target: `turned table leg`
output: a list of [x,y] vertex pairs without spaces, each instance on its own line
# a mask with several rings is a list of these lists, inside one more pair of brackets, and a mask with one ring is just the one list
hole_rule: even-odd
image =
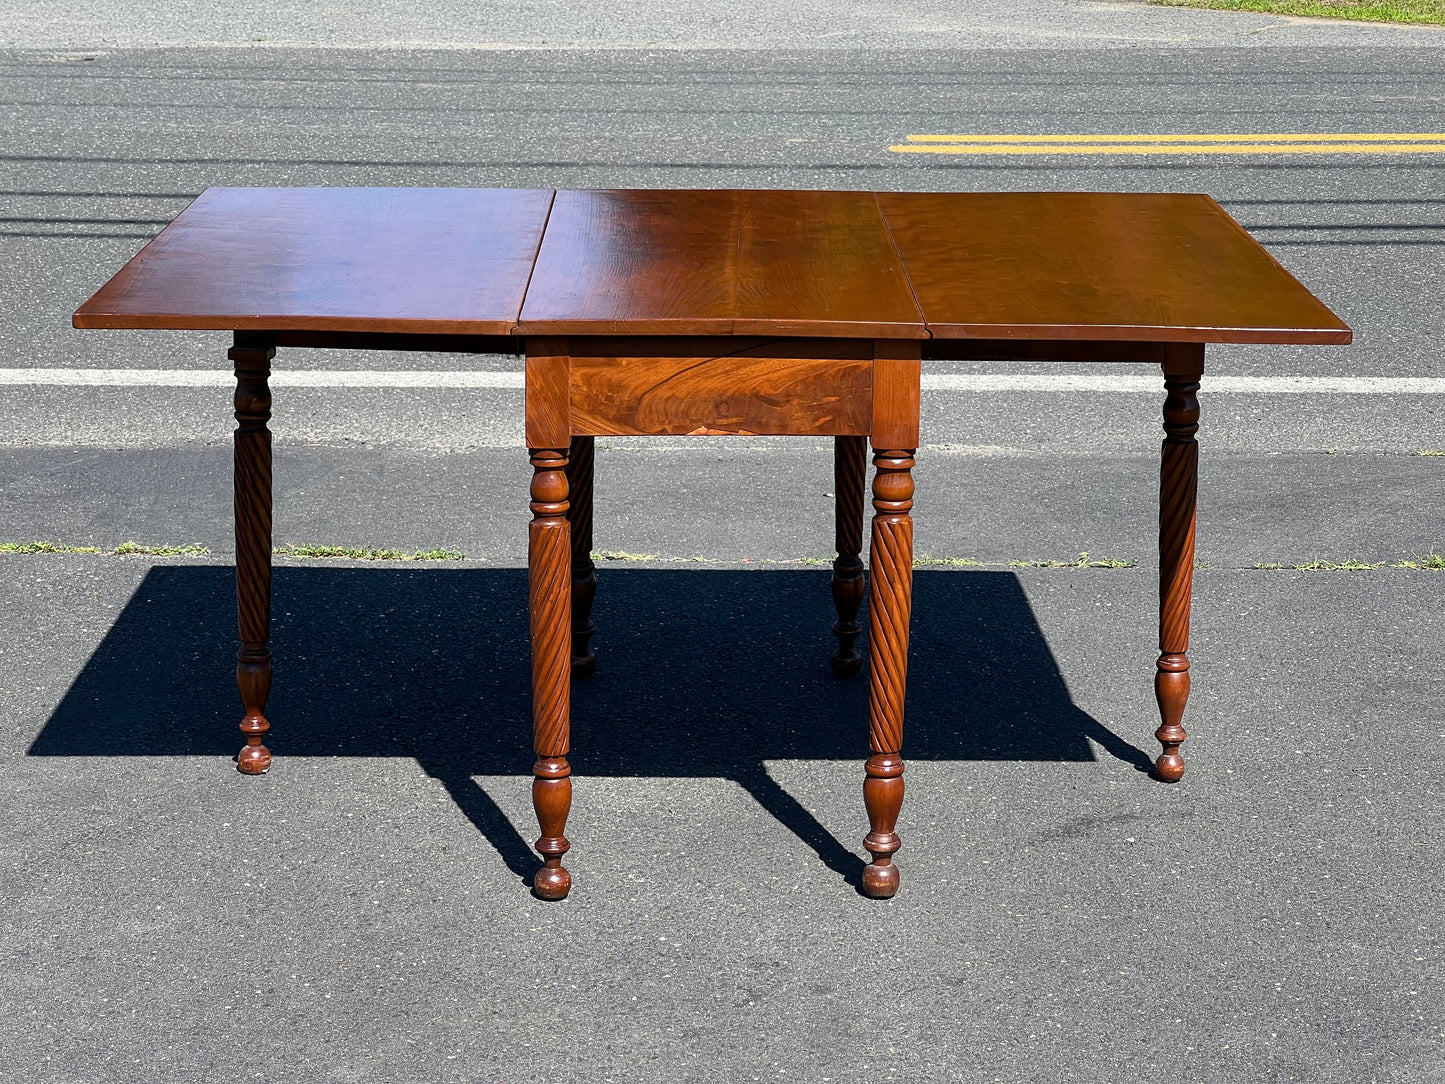
[[838,677],[852,677],[862,668],[863,657],[855,645],[863,629],[857,618],[865,588],[864,566],[861,559],[864,492],[866,478],[867,438],[860,436],[837,436],[835,440],[835,544],[837,555],[833,564],[831,591],[838,618],[832,630],[839,643],[830,660],[833,670]]
[[238,334],[227,356],[232,360],[237,384],[233,405],[238,426],[234,433],[233,470],[238,618],[240,642],[236,678],[245,713],[240,728],[247,740],[237,757],[238,769],[245,774],[262,774],[270,768],[273,757],[262,741],[271,726],[264,713],[272,681],[272,665],[269,644],[272,562],[272,462],[271,435],[267,428],[272,406],[268,382],[274,346]]
[[1195,547],[1198,447],[1195,437],[1199,418],[1198,389],[1203,370],[1204,349],[1200,344],[1173,345],[1164,366],[1166,397],[1163,410],[1165,436],[1161,456],[1159,552],[1160,558],[1160,637],[1155,689],[1162,722],[1155,735],[1163,747],[1155,766],[1156,777],[1173,783],[1183,776],[1186,767],[1179,750],[1187,735],[1181,721],[1190,691],[1189,631]]
[[912,584],[913,531],[911,513],[914,484],[911,473],[914,463],[913,450],[875,450],[870,567],[869,631],[869,734],[871,755],[865,766],[864,797],[871,828],[863,843],[874,859],[864,870],[862,888],[867,895],[883,899],[896,894],[900,875],[891,858],[901,845],[895,826],[904,795],[904,764],[901,753]]
[[529,529],[529,603],[532,656],[534,747],[537,759],[534,765],[533,802],[541,833],[535,847],[545,862],[534,878],[534,892],[545,900],[565,899],[571,887],[571,875],[560,863],[570,845],[564,833],[573,793],[568,762],[570,719],[569,664],[571,637],[567,449],[533,448],[530,454],[534,473],[530,488],[532,519]]
[[595,565],[591,557],[593,541],[593,470],[595,437],[574,435],[571,440],[566,474],[569,488],[567,517],[571,535],[571,670],[572,677],[590,677],[596,670],[596,657],[589,645],[596,630],[590,617],[596,593]]

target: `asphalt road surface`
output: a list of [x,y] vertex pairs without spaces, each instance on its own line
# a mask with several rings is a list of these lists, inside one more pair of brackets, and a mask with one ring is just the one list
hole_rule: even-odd
[[[496,6],[485,19],[441,5],[211,13],[33,5],[0,11],[0,541],[210,546],[210,558],[0,554],[0,752],[8,785],[0,845],[6,948],[0,973],[0,1077],[39,1081],[1380,1081],[1443,1080],[1440,878],[1442,572],[1396,566],[1444,551],[1445,422],[1441,412],[1445,155],[1422,153],[969,156],[895,152],[913,134],[1434,133],[1445,131],[1445,35],[1129,6],[1037,3],[992,13],[940,4],[846,13],[775,4],[752,24],[676,10]],[[224,334],[72,331],[68,314],[196,194],[213,184],[611,186],[1208,191],[1357,331],[1352,347],[1212,347],[1206,379],[1189,775],[1174,788],[1150,782],[1158,396],[1129,366],[930,365],[919,470],[917,577],[900,896],[883,904],[856,895],[865,691],[827,674],[832,467],[823,441],[617,441],[598,450],[599,676],[575,691],[574,896],[557,906],[530,897],[523,454],[516,358],[283,351],[277,371],[322,374],[276,392],[277,542],[464,551],[456,564],[277,563],[273,771],[259,780],[234,774],[228,393]],[[1125,377],[1114,390],[1038,389],[1014,378],[1054,373]],[[1015,567],[1087,553],[1127,568]],[[1261,569],[1317,563],[1383,565],[1368,571]],[[398,369],[457,375],[385,386]]]

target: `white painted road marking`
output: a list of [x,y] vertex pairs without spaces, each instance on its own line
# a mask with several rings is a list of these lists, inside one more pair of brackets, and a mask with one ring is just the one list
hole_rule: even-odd
[[905,143],[888,147],[894,153],[973,155],[1115,155],[1206,154],[1215,155],[1306,154],[1445,154],[1445,133],[1258,133],[1254,134],[1087,134],[1073,135],[1039,134],[948,135],[910,134]]
[[[401,370],[291,370],[274,372],[269,380],[272,387],[356,388],[524,388],[524,375],[520,372]],[[235,379],[231,372],[223,370],[12,368],[0,370],[0,385],[115,387],[234,387]]]
[[[1206,371],[1200,387],[1206,393],[1286,394],[1445,394],[1445,378],[1324,377],[1302,376],[1252,377],[1244,376],[1210,376]],[[922,376],[923,390],[989,392],[1018,391],[1075,391],[1155,394],[1163,391],[1162,375],[1083,375],[940,374]]]
[[[273,388],[523,389],[524,379],[522,372],[401,370],[282,370],[271,375]],[[1082,392],[1162,394],[1162,375],[1060,374],[924,374],[921,387],[928,391],[995,392]],[[156,387],[233,388],[234,376],[225,370],[140,369],[0,368],[0,385],[42,387]],[[1202,386],[1206,393],[1257,394],[1445,394],[1445,378],[1404,377],[1212,376],[1206,373]]]

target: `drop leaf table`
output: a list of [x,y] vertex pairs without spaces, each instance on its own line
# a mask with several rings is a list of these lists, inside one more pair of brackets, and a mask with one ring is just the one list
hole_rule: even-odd
[[862,533],[868,444],[874,465],[868,587],[869,745],[863,792],[870,826],[863,891],[880,898],[897,891],[904,699],[912,587],[912,469],[919,444],[920,364],[929,359],[1120,361],[1161,365],[1164,391],[1160,511],[1160,649],[1154,682],[1160,710],[1158,778],[1181,778],[1195,520],[1199,389],[1206,343],[1349,343],[1351,332],[1207,196],[1158,194],[641,190],[591,191],[353,188],[212,188],[203,193],[73,315],[76,328],[229,329],[235,377],[234,493],[240,649],[236,674],[244,709],[241,772],[267,771],[272,499],[269,371],[277,346],[525,353],[525,438],[530,456],[529,598],[535,755],[533,799],[541,830],[535,892],[548,900],[568,895],[565,825],[571,803],[569,679],[593,672],[592,463],[597,435],[803,435],[835,438],[834,671],[844,678],[861,671]]

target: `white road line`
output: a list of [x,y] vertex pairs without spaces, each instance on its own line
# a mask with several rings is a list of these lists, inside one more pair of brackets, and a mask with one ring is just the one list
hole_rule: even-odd
[[[1225,376],[1213,377],[1206,372],[1200,387],[1207,393],[1270,394],[1445,394],[1445,378],[1333,377],[1292,376],[1263,377]],[[922,378],[922,389],[982,392],[1031,391],[1075,391],[1154,394],[1162,391],[1162,377],[1158,375],[1095,375],[925,374]]]
[[[295,370],[274,372],[270,381],[272,387],[351,388],[524,388],[524,375],[519,372],[399,370]],[[112,387],[234,387],[235,377],[224,370],[98,369],[31,368],[27,369],[0,369],[0,385]]]
[[[523,389],[525,380],[521,372],[400,370],[285,370],[274,373],[270,381],[274,388],[318,388]],[[1039,392],[1162,393],[1162,377],[1155,374],[1086,375],[1056,374],[924,374],[921,387],[928,391],[995,392]],[[1206,373],[1202,389],[1207,393],[1252,394],[1445,394],[1445,378],[1402,377],[1212,376]],[[0,368],[0,385],[68,387],[158,387],[231,388],[235,382],[231,373],[223,370]]]

